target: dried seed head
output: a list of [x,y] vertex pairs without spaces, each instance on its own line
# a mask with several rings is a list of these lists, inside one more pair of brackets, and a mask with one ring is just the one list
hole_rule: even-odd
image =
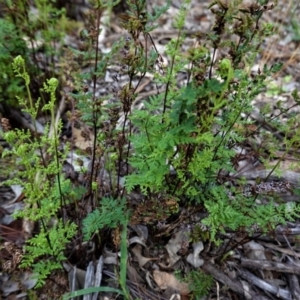
[[9,120],[6,118],[1,118],[1,125],[4,132],[9,132],[7,131],[11,130],[11,128]]

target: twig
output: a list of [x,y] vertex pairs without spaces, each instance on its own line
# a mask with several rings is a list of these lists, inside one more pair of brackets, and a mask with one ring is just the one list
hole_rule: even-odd
[[202,269],[214,277],[215,279],[216,280],[224,284],[230,288],[231,290],[244,297],[245,296],[245,292],[243,287],[239,282],[235,281],[230,278],[220,270],[211,263],[207,262],[205,262],[202,267]]
[[296,274],[300,275],[300,266],[295,264],[291,265],[288,265],[284,263],[275,262],[273,261],[261,260],[241,259],[241,266],[253,269],[267,270],[271,271],[282,272],[292,274]]
[[248,271],[246,270],[239,270],[239,276],[247,280],[249,283],[258,287],[265,291],[267,291],[273,294],[277,297],[281,299],[288,300],[293,300],[289,291],[272,285],[257,277]]

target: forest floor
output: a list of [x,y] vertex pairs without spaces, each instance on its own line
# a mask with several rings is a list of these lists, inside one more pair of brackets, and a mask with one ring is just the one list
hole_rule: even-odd
[[[244,296],[247,290],[255,291],[258,299],[300,299],[300,245],[299,241],[300,227],[300,220],[277,228],[270,236],[257,235],[250,238],[241,232],[229,232],[222,237],[224,244],[219,248],[207,242],[203,242],[204,248],[199,250],[188,242],[188,231],[202,216],[201,206],[189,210],[181,209],[171,217],[163,213],[176,208],[176,204],[171,198],[157,207],[156,203],[138,206],[132,215],[129,227],[130,235],[129,246],[128,285],[133,295],[140,299],[180,299],[173,296],[177,293],[181,295],[181,299],[190,299],[187,285],[177,280],[174,271],[180,271],[186,274],[193,268],[186,262],[192,253],[194,266],[197,265],[196,258],[202,260],[201,268],[213,277],[214,282],[210,291],[204,299],[252,299]],[[296,1],[281,1],[276,8],[265,14],[264,21],[276,24],[277,33],[263,42],[261,53],[253,70],[279,62],[283,63],[282,69],[274,75],[265,92],[259,95],[253,103],[253,118],[258,120],[260,110],[266,103],[275,108],[275,103],[281,101],[290,107],[293,102],[291,94],[293,90],[300,90],[300,24],[299,20],[300,6]],[[3,291],[5,299],[59,299],[69,288],[70,280],[64,271],[57,272],[49,277],[45,286],[35,292],[31,290],[30,271],[18,270],[12,275],[24,284],[22,288],[10,278],[10,287]],[[189,35],[186,39],[186,50],[194,42],[193,33],[206,32],[211,28],[213,20],[208,1],[193,0],[185,28]],[[164,45],[178,34],[172,26],[173,19],[180,7],[180,0],[174,0],[170,9],[159,19],[160,25],[151,35],[158,51],[164,59]],[[268,182],[284,185],[288,183],[297,188],[300,178],[299,152],[290,154],[279,164],[280,176],[271,175]],[[121,27],[117,15],[113,14],[106,20],[100,40],[101,51],[106,52],[110,50],[113,43],[126,36],[126,31]],[[240,162],[239,176],[245,177],[249,184],[255,184],[257,178],[265,178],[268,172],[254,155],[250,154]],[[22,202],[22,192],[16,187],[2,187],[1,206],[4,212],[7,203]],[[152,78],[146,75],[139,91],[139,98],[135,104],[137,108],[143,99],[152,95],[155,90]],[[16,222],[5,225],[8,231],[3,228],[0,233],[8,242],[12,231],[22,231],[22,224]],[[6,253],[7,261],[12,262],[18,254],[19,245],[15,236]],[[103,256],[116,261],[117,253],[114,246],[103,249]],[[286,201],[300,201],[288,188],[279,195]],[[75,32],[66,38],[66,44],[80,48],[78,37]],[[85,270],[79,268],[76,274],[77,280],[81,276],[80,286],[84,285]],[[103,243],[109,244],[121,233],[112,232]],[[110,272],[114,269],[108,267],[103,274],[111,279],[117,279]],[[151,289],[151,280],[146,279],[150,271],[156,283],[156,288]],[[223,260],[219,254],[227,252],[232,247],[231,256]],[[104,294],[99,299],[116,299],[110,294]],[[155,0],[149,6],[166,4],[161,0]],[[277,159],[273,158],[272,164],[276,165]],[[79,143],[77,147],[87,147]],[[5,212],[0,218],[3,222]],[[157,271],[158,265],[163,271]],[[278,157],[281,152],[279,144]],[[27,285],[31,291],[26,290]],[[150,206],[154,207],[152,212]]]

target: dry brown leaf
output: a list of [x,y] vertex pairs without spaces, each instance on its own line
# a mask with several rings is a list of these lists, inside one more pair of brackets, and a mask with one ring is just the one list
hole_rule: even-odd
[[188,233],[186,230],[182,230],[177,232],[176,232],[165,247],[168,252],[169,256],[169,267],[172,267],[177,261],[181,259],[181,256],[178,256],[177,253],[182,247],[183,244],[188,243]]
[[75,128],[75,126],[72,130],[72,135],[75,141],[75,146],[78,148],[82,150],[85,150],[93,145],[93,141],[94,137],[92,133],[87,130]]
[[142,257],[141,250],[142,249],[141,245],[137,244],[136,246],[131,249],[132,252],[137,259],[139,264],[140,269],[141,268],[148,262],[153,260],[157,260],[157,258],[147,258],[143,256]]
[[[250,259],[253,260],[259,260],[263,261],[267,260],[265,253],[265,248],[260,244],[255,242],[255,241],[251,241],[247,243],[243,245],[243,246],[245,250],[245,256]],[[273,277],[273,275],[271,271],[267,270],[263,270],[263,274],[264,278],[272,279]]]
[[139,237],[137,236],[133,236],[135,237],[130,238],[129,243],[129,245],[131,245],[135,243],[139,244],[145,247],[146,247],[146,245],[144,241]]
[[127,264],[127,275],[129,280],[136,283],[144,283],[144,281],[140,275],[138,273],[134,267],[133,267],[129,264]]
[[159,287],[159,288],[163,290],[168,288],[169,287],[173,289],[178,291],[181,295],[187,295],[189,294],[189,290],[188,285],[187,283],[180,282],[173,274],[165,272],[162,272],[158,270],[154,270],[153,273],[153,277],[156,283]]

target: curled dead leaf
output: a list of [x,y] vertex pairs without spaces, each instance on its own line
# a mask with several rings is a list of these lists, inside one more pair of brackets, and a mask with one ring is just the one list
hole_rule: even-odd
[[188,244],[188,233],[186,230],[182,230],[177,232],[176,232],[165,247],[168,252],[169,256],[169,267],[172,267],[177,261],[181,259],[181,256],[177,255],[178,251],[181,250],[183,244]]
[[150,261],[157,260],[157,258],[148,258],[144,257],[141,253],[142,248],[141,245],[137,244],[136,246],[131,249],[132,252],[137,259],[139,264],[139,267],[142,268],[146,263]]
[[176,278],[173,274],[165,272],[162,272],[158,270],[154,270],[153,273],[153,277],[156,283],[159,287],[159,288],[163,290],[168,288],[169,287],[173,289],[178,291],[181,295],[188,295],[189,293],[189,288],[187,283],[181,282]]
[[193,253],[189,254],[187,258],[186,257],[187,262],[191,264],[193,267],[198,268],[202,266],[204,262],[199,256],[200,253],[204,248],[203,244],[200,240],[200,242],[196,243],[193,244]]

